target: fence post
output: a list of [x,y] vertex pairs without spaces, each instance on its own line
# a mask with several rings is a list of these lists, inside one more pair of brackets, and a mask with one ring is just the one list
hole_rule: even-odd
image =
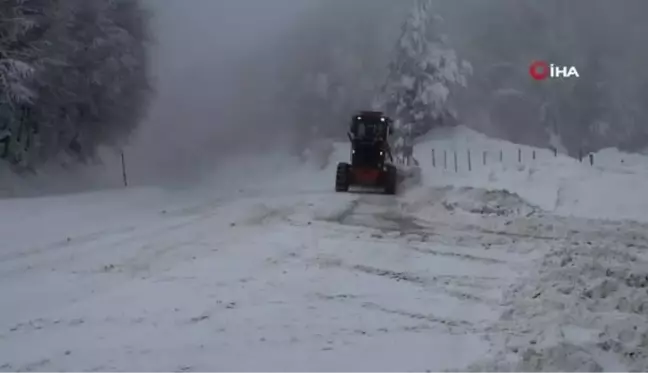
[[444,150],[444,169],[448,170],[447,169],[447,150]]
[[532,159],[535,160],[536,160],[536,152],[537,151],[533,150],[532,155]]
[[467,151],[468,171],[470,171],[472,170],[471,159],[471,152],[469,148]]
[[554,154],[554,156],[557,157],[557,148],[555,147],[553,148]]
[[500,162],[503,162],[503,150],[500,150]]
[[435,149],[432,149],[432,163],[433,167],[436,167],[435,153]]
[[122,173],[124,186],[127,187],[128,185],[127,174],[126,170],[125,157],[123,150],[121,152],[121,157]]
[[520,147],[518,150],[518,162],[521,163],[522,163],[522,150]]
[[487,160],[486,162],[487,152],[485,151],[483,151],[483,165],[486,166]]
[[458,172],[458,168],[457,153],[458,152],[454,151],[454,162],[455,170],[456,174]]
[[593,167],[594,163],[594,155],[595,154],[591,153],[590,152],[589,156],[590,163]]

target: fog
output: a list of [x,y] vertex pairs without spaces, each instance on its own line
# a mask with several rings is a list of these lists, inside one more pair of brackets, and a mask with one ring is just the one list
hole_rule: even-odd
[[256,91],[269,90],[264,82],[244,74],[251,69],[261,70],[277,61],[255,60],[255,55],[269,47],[308,10],[312,8],[313,0],[194,0],[190,2],[175,0],[149,0],[148,4],[152,14],[153,40],[151,59],[156,95],[147,120],[143,123],[126,150],[128,164],[134,179],[144,182],[190,176],[217,165],[224,155],[243,149],[263,136],[254,131],[271,125],[262,113],[241,97],[241,88],[247,86]]
[[[351,110],[366,108],[383,79],[393,45],[409,2],[382,0],[335,1],[327,0],[193,0],[189,2],[177,0],[146,0],[151,12],[154,39],[151,54],[151,68],[155,83],[156,96],[147,119],[124,150],[132,179],[139,183],[152,183],[186,181],[210,173],[229,157],[246,152],[262,153],[292,150],[316,127],[323,128],[326,136],[334,135]],[[112,176],[120,169],[118,157],[113,154],[106,163]],[[321,97],[322,83],[326,93]]]
[[26,185],[34,184],[36,190],[45,189],[49,192],[63,192],[122,186],[122,155],[125,163],[129,186],[150,185],[195,184],[205,177],[213,178],[220,166],[245,153],[265,154],[283,152],[299,155],[318,138],[344,137],[349,112],[369,107],[377,90],[383,82],[404,15],[409,10],[411,1],[373,0],[141,0],[150,13],[149,72],[154,93],[147,114],[124,144],[98,149],[99,156],[90,163],[56,158],[39,168],[38,180],[22,180],[20,176],[11,174],[0,188],[14,191],[8,194],[26,194]]
[[[265,153],[285,150],[299,152],[298,147],[312,138],[343,136],[346,120],[351,111],[367,108],[385,80],[403,20],[411,7],[412,1],[378,0],[146,0],[151,10],[154,40],[151,52],[151,70],[155,83],[156,96],[148,116],[124,151],[131,180],[135,183],[193,182],[193,178],[212,173],[229,158],[247,152]],[[628,1],[621,8],[606,0],[588,1],[493,0],[486,3],[433,1],[451,48],[475,67],[467,89],[454,89],[452,106],[459,115],[459,122],[505,140],[542,147],[554,146],[573,156],[611,146],[634,151],[648,145],[648,112],[644,104],[648,91],[644,67],[648,56],[643,50],[648,35],[642,15],[647,8],[645,0]],[[585,79],[539,83],[529,78],[528,65],[534,59],[548,59],[564,65],[577,65]],[[105,157],[110,180],[117,180],[120,172],[119,156]],[[581,11],[587,3],[595,18]]]

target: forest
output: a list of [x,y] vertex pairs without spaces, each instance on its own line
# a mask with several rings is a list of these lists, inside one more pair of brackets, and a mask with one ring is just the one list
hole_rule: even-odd
[[[622,6],[608,0],[491,0],[483,2],[436,0],[368,0],[344,1],[311,0],[312,6],[276,36],[263,41],[263,45],[231,58],[230,81],[221,115],[219,127],[201,128],[200,138],[213,139],[206,147],[246,140],[242,133],[283,134],[298,148],[307,147],[312,139],[343,138],[351,112],[369,108],[382,109],[397,120],[399,139],[415,139],[435,127],[463,124],[493,136],[519,143],[554,148],[571,155],[612,147],[639,152],[648,147],[648,106],[647,53],[648,25],[643,20],[648,3],[640,0],[625,0]],[[82,163],[96,158],[100,147],[119,148],[128,143],[137,148],[134,133],[151,122],[150,108],[160,94],[150,66],[150,52],[166,42],[150,21],[165,4],[135,0],[5,0],[0,5],[0,160],[16,168],[34,169],[65,154]],[[538,82],[529,77],[528,66],[537,59],[578,67],[581,78]],[[192,106],[212,106],[208,99]]]
[[137,0],[7,0],[0,3],[0,158],[21,169],[32,168],[65,152],[81,163],[92,159],[100,146],[117,146],[127,139],[146,115],[152,89],[148,73],[148,43],[150,39],[146,12]]

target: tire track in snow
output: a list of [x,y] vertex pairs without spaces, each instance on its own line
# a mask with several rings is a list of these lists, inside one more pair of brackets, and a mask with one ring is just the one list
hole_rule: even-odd
[[77,235],[72,235],[53,243],[11,253],[3,255],[0,255],[0,263],[14,260],[23,259],[47,252],[63,249],[67,249],[79,246],[83,246],[97,241],[106,236],[113,235],[127,234],[135,231],[136,227],[132,226],[97,231],[92,233]]
[[[223,214],[219,207],[226,208],[227,204],[215,203],[208,208],[202,209],[195,215],[188,215],[168,216],[161,214],[159,223],[146,227],[129,226],[124,228],[102,231],[83,236],[79,239],[73,238],[68,239],[30,251],[8,257],[4,261],[0,261],[0,279],[25,274],[30,271],[48,268],[64,270],[67,263],[82,260],[84,256],[100,254],[114,257],[126,247],[141,245],[140,249],[135,251],[135,256],[142,257],[143,253],[149,252],[146,256],[152,259],[164,253],[196,245],[200,247],[204,246],[196,237],[188,241],[184,238],[180,239],[173,239],[174,234],[189,229],[199,231],[191,236],[199,236],[203,233],[208,233],[214,229],[214,225],[219,225],[224,229],[228,226],[236,227],[236,225],[251,226],[267,224],[276,219],[285,220],[293,211],[292,206],[273,208],[259,203],[256,209],[251,209],[250,214],[240,219],[231,221],[223,219],[217,222],[210,223],[211,219]],[[106,263],[105,266],[118,267],[116,263]],[[101,272],[101,269],[90,270]]]
[[[239,222],[230,227],[229,220],[218,219],[215,223],[210,218],[220,212],[215,211],[192,218],[166,220],[161,224],[150,226],[145,232],[139,231],[126,237],[121,236],[97,246],[88,241],[87,246],[80,248],[86,256],[76,256],[77,250],[70,253],[57,252],[36,257],[38,261],[25,262],[25,267],[16,266],[19,262],[2,263],[0,270],[3,280],[0,288],[6,288],[13,292],[16,287],[38,275],[50,277],[61,284],[47,293],[47,297],[52,299],[47,306],[49,310],[76,303],[86,303],[110,293],[119,291],[135,281],[145,280],[152,277],[161,277],[168,271],[206,259],[223,251],[227,246],[249,239],[250,228],[258,227],[262,229],[274,223],[286,223],[285,218],[292,210],[292,206],[266,207],[261,209],[252,209],[248,215],[244,213],[235,220]],[[40,297],[44,287],[29,284],[20,292],[26,296],[23,300],[5,309],[7,315],[17,314],[22,303],[30,304],[29,297]],[[25,312],[23,321],[15,320],[17,325],[36,325],[34,331],[40,330],[41,311],[30,308],[30,312]],[[220,224],[224,230],[214,241],[214,226]],[[74,278],[74,284],[69,283]]]
[[[561,239],[536,232],[519,231],[517,227],[504,224],[512,218],[499,216],[468,223],[444,209],[439,209],[438,221],[427,221],[408,214],[402,203],[397,199],[388,199],[372,195],[360,197],[335,219],[326,220],[325,228],[338,232],[327,238],[334,242],[348,236],[353,243],[344,245],[352,248],[356,243],[366,247],[366,257],[359,250],[330,252],[311,259],[325,271],[338,268],[353,273],[380,278],[412,288],[403,292],[417,294],[421,292],[432,298],[454,299],[455,307],[463,302],[466,309],[483,310],[478,317],[471,316],[469,311],[460,311],[457,315],[465,315],[466,319],[440,316],[423,311],[423,305],[428,301],[418,301],[418,307],[401,307],[396,303],[364,296],[352,295],[344,297],[324,296],[325,299],[422,322],[429,328],[451,334],[470,333],[474,335],[501,332],[494,324],[504,308],[502,298],[505,291],[527,267],[518,264],[530,249]],[[460,268],[468,264],[462,272],[470,272],[471,266],[479,270],[472,274],[444,274],[449,268],[437,265],[435,257],[444,260],[448,266]],[[415,258],[410,253],[421,254],[414,267],[406,265]],[[400,264],[396,259],[401,252],[404,258],[411,258]],[[431,268],[425,269],[424,265],[430,259]],[[431,310],[437,309],[438,305],[431,306]]]
[[489,299],[467,292],[451,289],[448,287],[455,286],[461,288],[474,288],[478,290],[480,286],[471,284],[469,279],[460,276],[456,277],[452,276],[425,276],[403,271],[398,271],[358,264],[354,265],[347,265],[342,260],[328,259],[317,261],[321,266],[332,268],[339,268],[387,279],[397,282],[409,283],[436,291],[440,291],[450,296],[460,300],[465,300],[492,305],[498,305],[497,301]]

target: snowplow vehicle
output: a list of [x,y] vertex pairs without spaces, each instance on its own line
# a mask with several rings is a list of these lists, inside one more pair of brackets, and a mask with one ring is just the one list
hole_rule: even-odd
[[397,182],[397,169],[394,164],[390,146],[387,137],[392,134],[392,120],[381,112],[373,111],[363,111],[353,116],[348,136],[351,143],[351,163],[343,162],[338,163],[336,173],[335,188],[337,192],[347,192],[353,186],[375,188],[380,188],[387,194],[396,194]]

